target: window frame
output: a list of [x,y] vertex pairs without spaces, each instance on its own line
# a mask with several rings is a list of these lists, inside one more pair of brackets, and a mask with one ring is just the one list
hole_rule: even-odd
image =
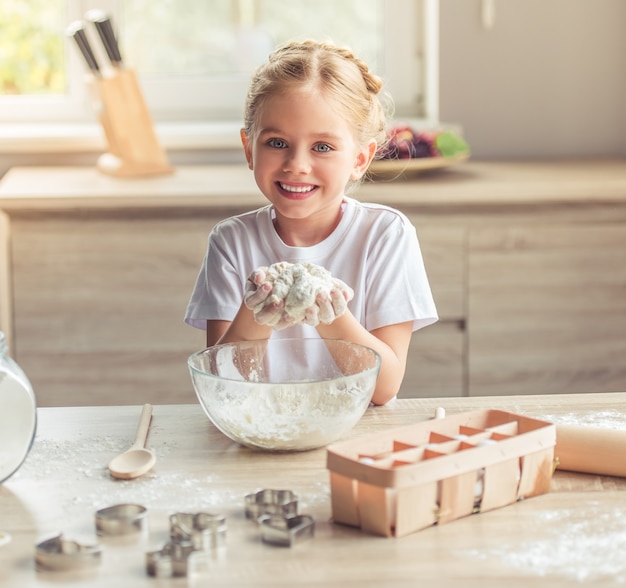
[[[384,34],[391,44],[391,49],[386,51],[385,76],[386,90],[393,96],[397,118],[438,121],[438,0],[387,0],[385,4],[387,29]],[[233,96],[223,91],[229,87],[244,91],[250,81],[248,77],[219,82],[222,92],[217,92],[203,79],[176,80],[140,78],[140,83],[158,133],[164,137],[165,147],[184,148],[212,147],[230,133],[231,128],[239,128],[241,122],[236,113],[224,111],[224,102],[232,104],[232,97],[224,100],[223,96]],[[0,151],[6,151],[7,142],[18,137],[23,141],[14,142],[17,151],[33,149],[28,144],[28,137],[42,134],[42,125],[46,127],[43,135],[49,139],[66,134],[74,136],[64,149],[75,148],[77,132],[83,137],[83,144],[96,148],[101,141],[92,131],[85,131],[85,126],[97,126],[96,101],[86,82],[90,75],[73,41],[69,37],[66,41],[66,52],[68,64],[68,93],[63,96],[0,96]],[[119,21],[118,0],[67,0],[67,23],[80,19],[90,9],[97,7],[111,14],[114,23]],[[414,38],[415,42],[410,47],[418,65],[414,76],[406,75],[407,63],[392,57],[407,54],[406,38]],[[103,64],[108,61],[94,32],[88,27],[87,32],[99,62]],[[42,144],[45,150],[62,147],[52,139]],[[398,18],[398,14],[414,14],[413,25],[410,18]]]

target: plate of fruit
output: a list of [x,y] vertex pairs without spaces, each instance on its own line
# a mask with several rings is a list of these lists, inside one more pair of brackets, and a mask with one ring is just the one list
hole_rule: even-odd
[[399,176],[406,172],[422,171],[446,167],[462,162],[468,159],[470,155],[470,148],[466,141],[454,131],[448,130],[416,130],[405,124],[393,126],[388,132],[388,143],[380,149],[371,165],[369,170],[372,178],[391,175]]

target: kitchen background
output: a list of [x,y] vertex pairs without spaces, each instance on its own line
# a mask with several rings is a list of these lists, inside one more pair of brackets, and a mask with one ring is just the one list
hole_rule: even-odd
[[[405,181],[363,184],[357,196],[401,208],[416,225],[441,321],[414,336],[402,396],[457,396],[624,391],[626,381],[626,141],[626,1],[615,0],[439,0],[439,64],[435,111],[439,120],[459,126],[472,149],[470,163]],[[235,122],[221,144],[164,144],[178,173],[163,178],[123,181],[99,173],[93,168],[105,145],[91,140],[70,150],[43,137],[11,143],[9,125],[0,125],[0,317],[0,328],[9,334],[14,355],[33,382],[41,405],[165,403],[195,401],[184,360],[204,344],[203,333],[183,325],[182,315],[206,245],[206,235],[215,222],[263,202],[245,166],[218,167],[212,163],[244,163]],[[494,7],[493,26],[485,26],[484,7]],[[17,173],[5,173],[12,166],[21,166]]]
[[[459,126],[471,146],[473,160],[619,156],[626,154],[626,3],[620,0],[492,0],[495,10],[493,28],[485,29],[481,16],[484,5],[482,0],[440,0],[438,111],[441,121]],[[0,126],[0,177],[12,165],[94,165],[99,151],[54,152],[38,148],[36,142],[12,152],[10,139],[3,139]],[[171,161],[176,165],[243,161],[240,149],[235,145],[231,148],[168,148]]]

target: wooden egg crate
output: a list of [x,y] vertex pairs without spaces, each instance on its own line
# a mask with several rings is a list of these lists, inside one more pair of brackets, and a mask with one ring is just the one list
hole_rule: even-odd
[[332,515],[334,522],[359,527],[364,531],[383,536],[403,536],[435,524],[443,524],[471,514],[488,511],[527,498],[548,492],[554,468],[554,448],[556,441],[556,426],[551,423],[498,410],[480,410],[453,415],[333,444],[327,448],[327,466],[330,472]]

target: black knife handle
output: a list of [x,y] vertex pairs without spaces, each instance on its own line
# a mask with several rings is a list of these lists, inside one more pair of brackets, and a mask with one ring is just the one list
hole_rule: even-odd
[[85,17],[93,23],[98,33],[108,56],[113,65],[121,65],[122,59],[117,40],[113,29],[111,20],[105,12],[96,9],[89,11]]
[[67,36],[72,37],[76,43],[87,65],[92,72],[99,73],[100,69],[85,32],[83,21],[76,21],[69,26],[66,31]]

